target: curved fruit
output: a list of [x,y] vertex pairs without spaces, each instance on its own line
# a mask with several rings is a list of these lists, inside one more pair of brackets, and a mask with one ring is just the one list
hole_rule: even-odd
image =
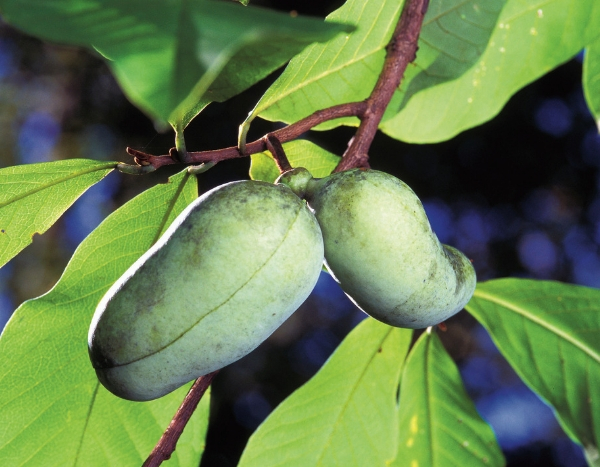
[[91,361],[101,382],[114,394],[129,400],[148,400],[160,397],[195,378],[223,367],[244,356],[260,344],[298,308],[314,287],[323,263],[323,241],[318,223],[304,202],[286,187],[255,181],[242,181],[224,185],[204,194],[182,212],[155,245],[135,263],[109,290],[98,305],[90,328],[88,342]]
[[462,309],[475,291],[476,277],[472,264],[460,251],[440,243],[431,228],[420,200],[406,184],[391,175],[379,171],[355,169],[331,175],[323,179],[312,179],[300,187],[293,187],[299,192],[303,192],[321,227],[325,244],[325,259],[327,267],[344,291],[360,308],[373,317],[390,325],[417,329],[440,323]]

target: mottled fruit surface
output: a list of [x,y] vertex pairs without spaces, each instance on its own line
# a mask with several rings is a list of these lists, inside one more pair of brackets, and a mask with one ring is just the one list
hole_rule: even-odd
[[461,310],[473,294],[476,282],[475,270],[469,260],[458,250],[441,244],[432,230],[420,200],[404,182],[381,171],[355,169],[307,182],[306,197],[320,224],[325,244],[325,258],[327,267],[347,295],[365,312],[377,319],[391,325],[410,328],[422,328],[439,323]]
[[242,357],[258,346],[298,308],[311,292],[318,278],[323,263],[323,243],[319,225],[304,201],[298,198],[289,188],[256,181],[241,181],[224,185],[206,193],[186,208],[154,246],[135,263],[108,291],[97,307],[89,333],[89,351],[91,360],[101,382],[114,394],[130,400],[148,400],[160,397],[193,379],[223,367]]

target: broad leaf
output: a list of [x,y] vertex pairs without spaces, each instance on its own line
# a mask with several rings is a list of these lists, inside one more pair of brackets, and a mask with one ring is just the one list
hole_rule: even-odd
[[518,279],[501,279],[478,284],[474,297],[466,308],[488,331],[501,352],[524,381],[554,408],[563,427],[570,436],[583,445],[589,458],[597,457],[600,438],[600,290],[555,282]]
[[479,465],[494,466],[504,466],[505,462],[491,427],[481,419],[465,390],[458,370],[436,334],[432,333],[430,327],[419,339],[411,351],[405,365],[400,391],[399,412],[399,439],[397,455],[390,465],[394,467],[404,466],[409,467],[415,466],[440,467],[454,466],[458,467]]
[[411,338],[412,331],[390,327],[372,319],[368,318],[351,332],[320,371],[306,384],[294,393],[275,410],[251,437],[240,461],[239,467],[255,467],[282,466],[291,467],[334,466],[347,467],[382,466],[394,455],[396,431],[396,396],[399,377]]
[[[265,119],[292,122],[323,108],[342,103],[362,100],[370,94],[382,68],[385,57],[385,47],[390,39],[404,3],[397,0],[349,0],[338,10],[328,16],[327,21],[340,21],[358,26],[357,31],[347,36],[341,36],[325,44],[314,44],[292,60],[283,74],[267,92],[249,117],[249,121],[258,115]],[[424,21],[416,64],[409,67],[401,87],[401,92],[408,97],[421,89],[458,77],[478,60],[492,32],[504,0],[440,0],[430,2],[429,9]],[[320,125],[321,129],[344,123],[356,125],[357,119],[345,119]]]
[[[156,186],[138,196],[111,215],[81,243],[55,287],[45,295],[22,304],[13,315],[0,338],[0,458],[5,466],[76,466],[95,467],[140,465],[162,433],[185,394],[185,387],[159,400],[146,403],[124,401],[112,395],[99,384],[88,357],[87,336],[90,321],[97,303],[108,288],[159,236],[172,221],[197,195],[195,178],[188,175],[187,171],[171,178],[170,183]],[[191,428],[184,433],[184,441],[174,455],[171,465],[196,465],[203,447],[208,405],[193,418]]]
[[[511,96],[523,87],[574,56],[600,35],[600,3],[596,0],[507,0],[486,49],[473,67],[456,80],[442,83],[419,92],[406,102],[401,94],[397,94],[388,108],[384,121],[380,127],[388,135],[407,142],[425,143],[446,140],[466,129],[476,126],[494,117],[502,108]],[[450,48],[443,49],[450,52]]]
[[53,162],[22,165],[0,169],[0,268],[30,243],[34,234],[42,234],[55,223],[58,218],[90,187],[106,176],[116,166],[115,162],[96,161],[81,159],[73,159]]
[[[330,174],[335,168],[340,160],[340,158],[311,142],[306,140],[296,140],[282,145],[292,167],[303,167],[310,171],[315,178],[321,178]],[[269,152],[264,152],[251,155],[251,162],[250,175],[252,179],[273,182],[281,174]]]
[[589,108],[591,112],[594,116],[600,132],[600,38],[599,38],[587,47],[585,52],[585,56],[583,64],[583,85],[585,97]]
[[181,130],[208,102],[224,100],[249,87],[279,67],[310,43],[330,39],[343,28],[338,24],[326,24],[321,20],[301,17],[295,18],[285,14],[221,1],[198,0],[193,2],[175,0],[167,2],[155,0],[107,0],[100,2],[93,0],[0,0],[0,11],[4,20],[28,33],[46,40],[95,48],[106,58],[127,96],[138,106],[154,118],[163,122],[169,121]]

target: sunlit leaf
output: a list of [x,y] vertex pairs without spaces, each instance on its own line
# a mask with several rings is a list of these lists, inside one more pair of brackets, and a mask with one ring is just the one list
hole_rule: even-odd
[[[81,243],[55,287],[45,295],[22,304],[9,321],[0,338],[0,458],[3,466],[67,466],[95,467],[141,465],[164,430],[185,394],[185,388],[158,400],[145,403],[124,401],[112,395],[99,384],[88,357],[87,334],[92,315],[99,300],[109,287],[159,236],[172,221],[197,195],[195,178],[184,172],[171,178],[170,183],[156,186],[138,196],[111,215]],[[197,465],[204,443],[208,406],[206,401],[203,407],[193,418],[191,428],[183,433],[184,440],[170,463],[174,465]]]
[[479,465],[494,466],[504,466],[505,462],[492,430],[488,424],[482,420],[465,390],[457,367],[445,350],[437,335],[429,330],[423,333],[411,351],[405,365],[400,391],[399,412],[399,439],[397,455],[390,465],[394,467],[411,467],[415,466],[442,467],[454,466],[458,467]]
[[596,0],[507,0],[486,48],[476,64],[458,79],[434,86],[417,93],[407,103],[399,93],[390,105],[381,128],[388,135],[404,141],[421,143],[436,142],[448,139],[464,130],[480,124],[494,117],[514,93],[559,65],[572,58],[597,37],[600,30],[600,3]]
[[[385,57],[385,48],[392,34],[404,3],[397,0],[349,0],[339,9],[327,17],[327,21],[340,21],[358,26],[357,31],[349,35],[338,37],[326,44],[314,44],[292,60],[281,77],[265,94],[249,118],[259,115],[267,120],[295,121],[320,109],[337,104],[362,100],[370,94],[382,68]],[[408,97],[421,89],[458,77],[479,59],[492,32],[504,0],[442,0],[430,2],[429,9],[424,21],[416,63],[409,67],[399,92]],[[342,120],[320,125],[322,129],[339,124]],[[344,119],[345,124],[356,124],[357,119]]]
[[116,162],[97,161],[81,159],[72,159],[45,163],[22,165],[0,169],[0,267],[31,243],[34,233],[42,234],[90,187],[106,176],[116,166]]
[[519,375],[531,388],[554,408],[563,427],[570,436],[584,446],[589,457],[597,456],[600,439],[600,290],[555,282],[518,279],[501,279],[478,284],[475,294],[466,309],[487,329],[498,348]]
[[348,467],[382,466],[394,455],[396,431],[396,397],[399,377],[412,334],[410,330],[391,327],[369,318],[350,333],[321,370],[306,384],[294,393],[280,405],[275,410],[251,437],[240,461],[239,467],[258,467],[279,466],[294,467],[331,466]]
[[95,48],[106,58],[125,93],[134,103],[154,118],[163,122],[171,122],[181,129],[209,102],[227,99],[252,85],[279,67],[313,41],[326,41],[344,28],[339,25],[325,23],[318,19],[297,17],[262,9],[244,6],[231,2],[200,0],[192,2],[177,0],[167,2],[155,0],[107,0],[100,2],[93,0],[0,0],[0,11],[4,20],[28,33],[46,40]]
[[586,47],[585,56],[583,64],[583,87],[585,96],[589,109],[594,116],[600,132],[600,38]]
[[[341,158],[306,140],[296,140],[291,142],[282,144],[286,155],[292,167],[303,167],[310,171],[314,178],[321,178],[327,176],[334,170]],[[251,155],[251,161],[250,175],[252,179],[273,182],[281,174],[269,152],[264,152]]]

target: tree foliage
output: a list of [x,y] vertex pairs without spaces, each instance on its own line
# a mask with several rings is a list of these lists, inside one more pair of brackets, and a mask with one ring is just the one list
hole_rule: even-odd
[[[266,91],[239,130],[241,145],[255,118],[294,124],[321,109],[368,99],[386,61],[386,49],[407,0],[349,0],[325,19],[297,17],[249,6],[210,0],[184,1],[0,0],[0,15],[11,25],[43,40],[87,48],[105,59],[126,96],[158,124],[173,126],[180,159],[163,163],[187,162],[184,129],[210,102],[228,100],[287,63],[285,70]],[[179,212],[197,196],[197,175],[186,170],[149,189],[111,214],[77,249],[59,281],[49,293],[20,305],[0,337],[0,459],[4,465],[140,465],[167,426],[186,390],[180,390],[153,402],[135,403],[118,400],[100,385],[88,360],[86,338],[90,319],[100,298],[116,279],[154,243]],[[253,434],[240,462],[240,466],[421,465],[504,465],[504,459],[490,427],[480,418],[463,386],[458,370],[433,329],[423,333],[411,348],[412,332],[367,319],[351,332],[318,374],[281,404]],[[525,1],[520,0],[431,0],[421,31],[417,56],[395,91],[378,128],[394,139],[411,143],[440,142],[493,118],[515,92],[586,49],[582,81],[587,104],[596,121],[600,119],[600,3],[594,0]],[[555,282],[507,278],[480,283],[466,310],[487,329],[500,351],[526,384],[551,405],[567,435],[584,448],[589,465],[600,465],[600,300],[596,289]],[[78,197],[114,169],[133,172],[139,169],[114,162],[77,159],[0,168],[0,267],[50,227]],[[306,167],[318,178],[332,173],[341,158],[307,140],[298,139],[282,145],[292,166]],[[208,424],[208,396],[191,419],[169,465],[198,465]],[[251,153],[250,177],[273,182],[280,172],[271,153],[262,149]],[[325,131],[340,125],[358,126],[360,114],[320,120],[316,129]]]

